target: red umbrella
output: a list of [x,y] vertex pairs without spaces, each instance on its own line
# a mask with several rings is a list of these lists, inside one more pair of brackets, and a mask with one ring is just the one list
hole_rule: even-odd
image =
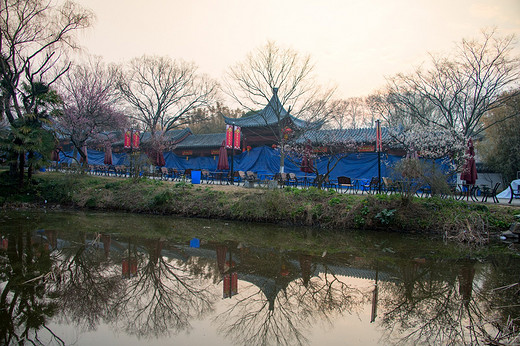
[[308,141],[305,147],[304,151],[304,155],[301,164],[300,170],[303,172],[308,173],[312,173],[314,172],[313,163],[311,156],[312,148],[310,144],[310,141]]
[[165,159],[162,151],[158,150],[156,153],[156,157],[155,162],[156,166],[165,166]]
[[111,165],[113,164],[113,160],[112,153],[111,144],[107,145],[105,149],[104,162],[105,165]]
[[217,165],[217,169],[220,170],[228,170],[229,168],[229,164],[228,160],[227,151],[225,147],[225,141],[222,141],[222,144],[219,150],[219,157]]
[[473,143],[472,139],[469,139],[468,144],[468,148],[466,152],[466,160],[464,164],[461,176],[461,180],[465,180],[467,185],[474,185],[477,179],[477,175],[476,164],[474,157],[475,155]]
[[60,159],[59,154],[59,149],[56,149],[52,151],[51,156],[51,161],[54,161],[59,162]]

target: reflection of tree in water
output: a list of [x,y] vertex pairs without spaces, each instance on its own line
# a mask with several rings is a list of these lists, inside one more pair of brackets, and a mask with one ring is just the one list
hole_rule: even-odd
[[42,244],[37,237],[32,237],[31,232],[21,230],[7,234],[7,249],[2,250],[0,259],[1,265],[1,281],[4,282],[0,297],[0,343],[7,345],[16,343],[22,345],[26,343],[35,344],[42,344],[39,338],[39,330],[44,329],[48,331],[55,342],[62,343],[61,339],[52,333],[45,324],[46,319],[54,315],[56,308],[52,300],[45,298],[45,275],[41,275],[49,272],[51,265],[47,244]]
[[[59,296],[59,307],[63,314],[63,319],[83,327],[84,330],[94,330],[101,321],[108,322],[130,334],[146,337],[166,335],[171,331],[177,331],[188,328],[190,319],[211,310],[214,299],[206,289],[198,288],[203,280],[189,274],[190,270],[198,272],[203,271],[204,264],[165,259],[161,254],[164,244],[163,240],[152,240],[144,241],[145,246],[140,247],[130,240],[124,252],[109,252],[110,241],[105,235],[99,235],[92,241],[87,241],[85,234],[79,234],[78,238],[72,240],[67,247],[55,253],[56,264],[53,270],[55,280],[49,282],[49,293],[54,296]],[[129,263],[136,263],[136,271],[128,267]],[[101,241],[104,245],[104,251],[97,247]]]
[[[382,284],[381,305],[385,311],[380,323],[386,330],[386,335],[390,341],[395,342],[423,343],[432,344],[451,344],[492,342],[496,339],[495,331],[489,327],[498,327],[490,319],[489,311],[483,311],[481,301],[484,290],[480,287],[475,287],[477,282],[482,282],[482,280],[475,281],[475,261],[467,260],[455,265],[443,266],[437,263],[423,264],[411,261],[401,266],[401,283],[386,283]],[[443,271],[436,273],[435,268]]]
[[119,292],[123,286],[119,269],[113,261],[107,257],[107,252],[96,247],[105,235],[99,235],[92,241],[88,241],[83,233],[80,233],[76,241],[72,241],[69,246],[55,253],[56,259],[56,279],[49,289],[50,295],[60,295],[59,306],[66,319],[85,330],[95,330],[100,322],[107,318],[107,314],[118,299]]
[[505,344],[520,344],[520,338],[520,261],[517,256],[504,256],[500,258],[492,258],[491,263],[483,272],[482,276],[484,277],[482,288],[479,292],[479,296],[483,302],[485,314],[489,317],[489,323],[497,329],[497,333],[491,338],[483,339],[491,343],[496,344],[500,343]]
[[147,257],[141,256],[138,261],[138,267],[136,275],[126,281],[126,285],[119,299],[111,308],[114,322],[120,328],[124,329],[127,334],[143,337],[156,337],[179,331],[190,327],[190,319],[199,317],[208,312],[212,309],[215,298],[206,288],[198,288],[205,283],[199,278],[191,275],[183,270],[185,265],[175,260],[166,260],[160,254],[165,241],[159,240],[146,242]]
[[[268,344],[287,345],[293,344],[297,345],[309,343],[305,334],[311,325],[319,321],[329,321],[331,315],[353,310],[363,302],[363,295],[357,290],[347,285],[336,277],[334,273],[327,269],[318,277],[310,277],[311,258],[307,256],[300,257],[300,269],[286,261],[279,254],[275,255],[271,253],[262,258],[256,258],[257,262],[267,262],[259,266],[256,262],[251,268],[263,268],[258,275],[250,274],[239,274],[240,278],[255,284],[242,288],[240,298],[235,296],[226,310],[213,319],[219,326],[219,332],[238,344],[264,345]],[[241,271],[247,270],[247,262],[242,256]]]

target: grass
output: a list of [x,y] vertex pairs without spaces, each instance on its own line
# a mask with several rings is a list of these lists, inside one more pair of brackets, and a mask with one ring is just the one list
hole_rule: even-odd
[[270,190],[237,188],[221,191],[209,186],[144,179],[123,179],[112,177],[100,177],[81,174],[67,174],[48,172],[36,175],[33,180],[22,189],[17,189],[6,173],[0,175],[3,188],[0,192],[0,203],[5,207],[31,204],[37,206],[45,203],[79,208],[140,213],[175,215],[216,219],[312,226],[318,229],[342,232],[354,229],[364,229],[456,236],[464,227],[476,229],[483,219],[486,224],[485,232],[499,232],[507,229],[515,219],[514,215],[520,213],[520,208],[469,203],[449,199],[429,198],[415,198],[405,201],[398,195],[355,195],[339,194],[332,190],[304,189],[289,188]]

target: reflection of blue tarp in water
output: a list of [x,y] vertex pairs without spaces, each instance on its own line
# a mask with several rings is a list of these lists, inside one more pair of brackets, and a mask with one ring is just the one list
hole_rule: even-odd
[[[265,146],[246,151],[234,156],[234,171],[252,171],[262,173],[269,173],[273,174],[279,171],[280,161],[280,155],[278,150]],[[331,173],[329,178],[334,179],[341,175],[350,177],[355,179],[377,177],[378,173],[377,157],[377,153],[373,152],[366,152],[362,153],[353,153],[341,159]],[[164,155],[166,163],[165,167],[180,169],[192,169],[196,170],[207,169],[211,171],[217,171],[218,156],[202,157],[189,157],[176,155],[172,152],[165,152]],[[389,167],[400,160],[402,157],[394,155],[381,154],[381,176],[389,176],[390,172]],[[88,153],[88,163],[94,165],[103,165],[104,156],[104,152],[91,149],[87,149]],[[305,176],[305,173],[300,171],[300,167],[286,157],[283,170],[287,173],[294,173],[298,176]],[[128,165],[127,153],[113,153],[113,165]],[[314,162],[320,173],[326,173],[327,169],[328,155],[315,160]],[[60,153],[60,163],[71,163],[73,160]],[[72,151],[65,154],[72,157]]]

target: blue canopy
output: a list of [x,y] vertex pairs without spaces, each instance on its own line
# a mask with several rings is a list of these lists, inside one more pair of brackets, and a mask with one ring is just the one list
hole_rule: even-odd
[[[280,155],[279,151],[266,146],[261,146],[234,156],[234,171],[252,171],[260,173],[275,173],[279,171],[280,165]],[[377,153],[373,152],[367,152],[363,153],[353,153],[341,159],[336,166],[330,173],[330,178],[335,179],[341,175],[359,179],[374,177],[378,175],[377,158]],[[166,163],[165,167],[183,170],[188,169],[196,170],[207,169],[211,171],[216,171],[217,167],[218,157],[193,157],[179,156],[171,152],[165,152],[164,155]],[[381,176],[388,176],[389,171],[389,167],[403,158],[399,156],[382,154]],[[104,156],[104,152],[91,149],[87,149],[88,155],[88,163],[94,165],[103,165]],[[303,176],[306,174],[300,170],[300,166],[294,163],[287,157],[284,162],[284,171],[287,173],[294,173],[298,176]],[[314,163],[320,173],[325,173],[327,170],[327,163],[330,156],[324,156],[315,160]],[[127,153],[113,153],[113,165],[128,165]],[[73,161],[71,158],[73,154],[72,152],[60,153],[60,162],[69,164]]]

